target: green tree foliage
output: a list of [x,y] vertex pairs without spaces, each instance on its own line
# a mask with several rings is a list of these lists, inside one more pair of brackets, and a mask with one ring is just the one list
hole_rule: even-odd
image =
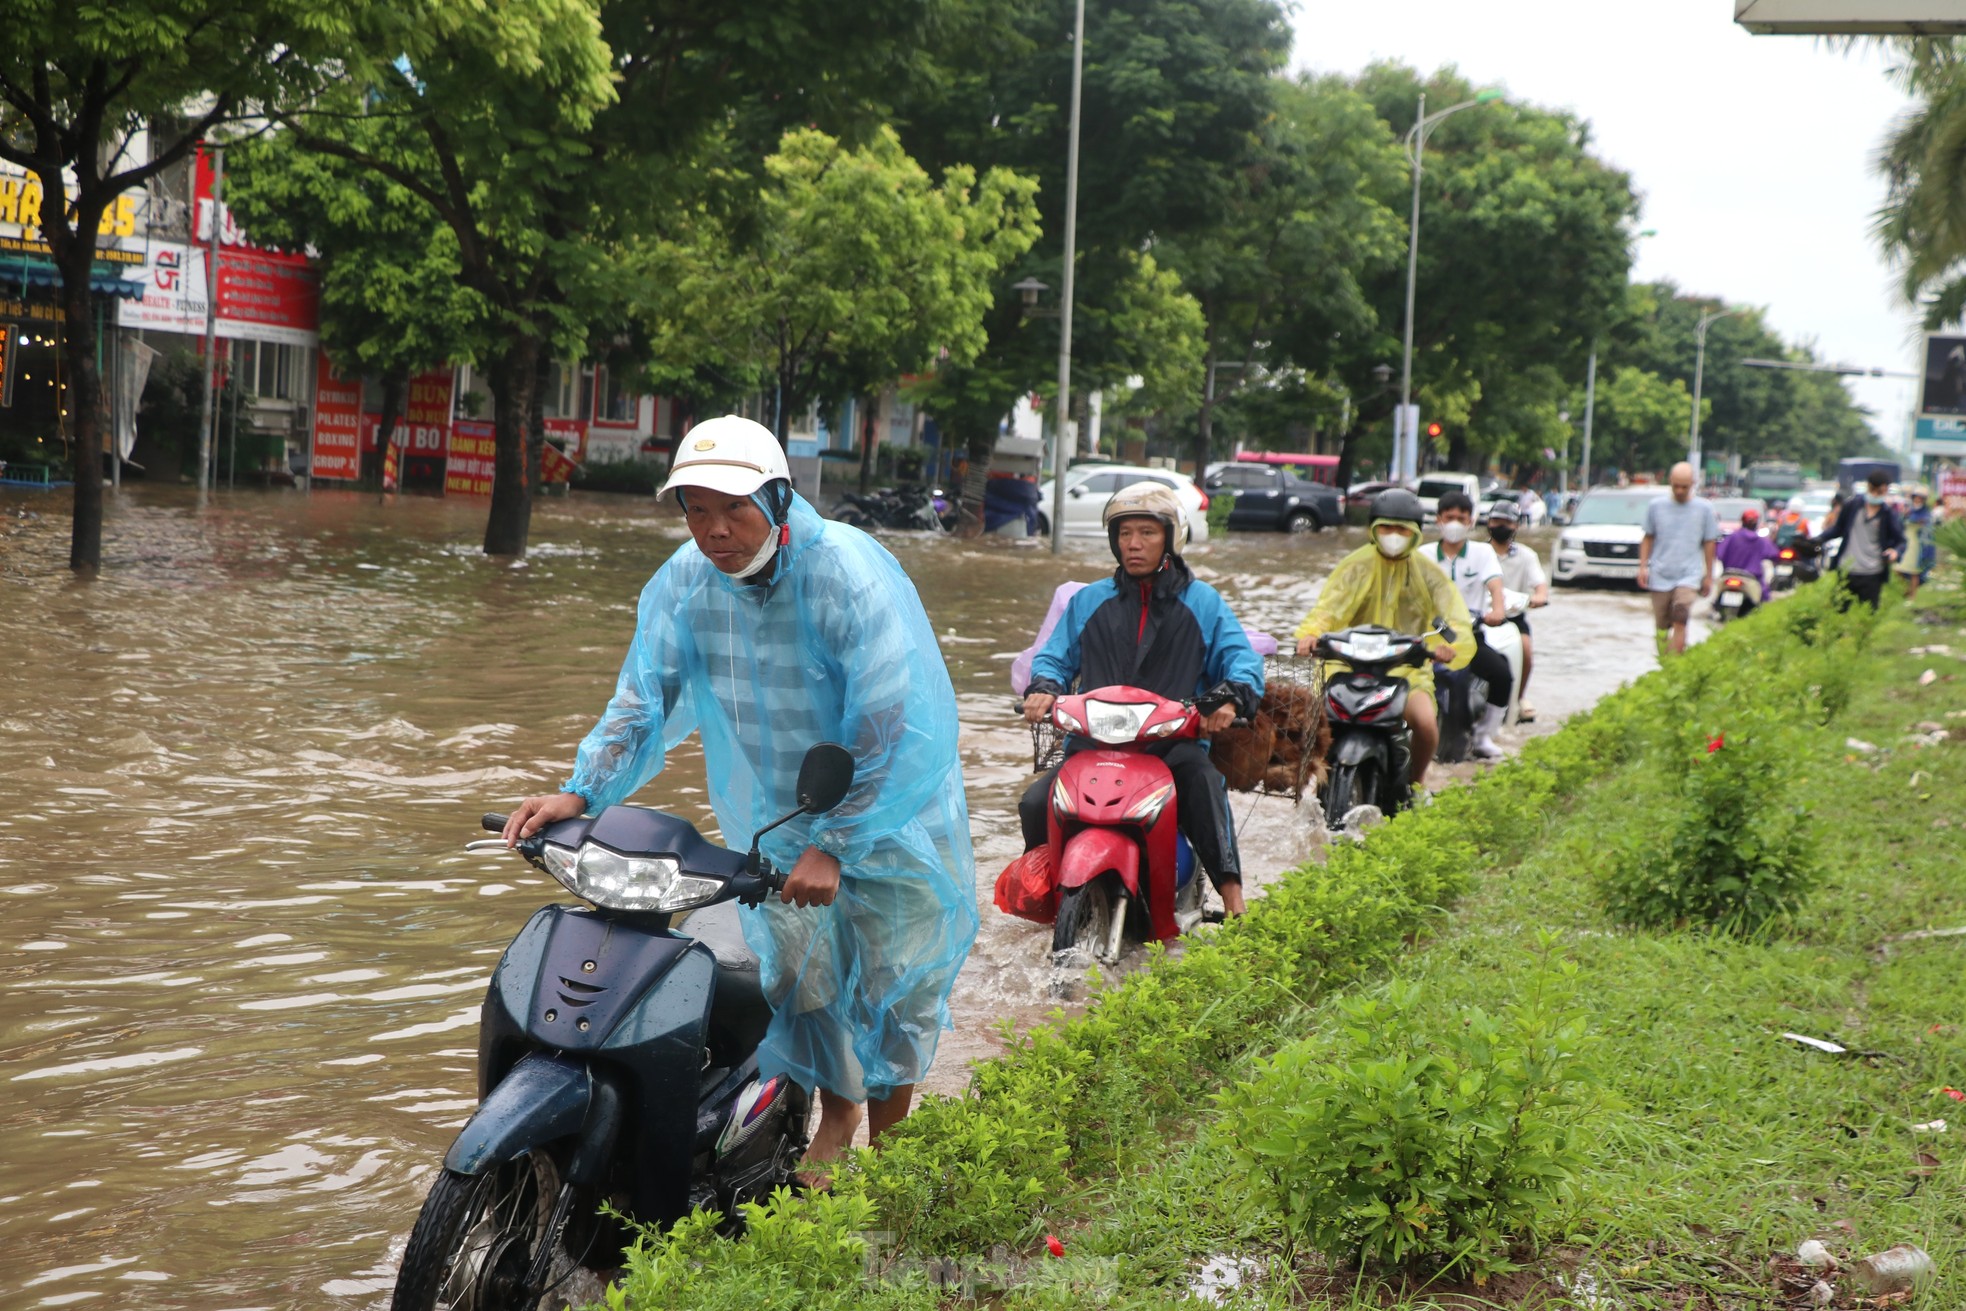
[[[292,132],[254,138],[230,153],[226,202],[256,239],[289,248],[309,247],[317,257],[322,286],[320,307],[322,344],[344,372],[379,374],[383,380],[382,432],[385,443],[399,413],[409,377],[416,372],[476,358],[493,345],[491,304],[481,291],[461,282],[457,232],[448,224],[431,224],[425,203],[398,182],[338,157],[301,148]],[[345,129],[349,139],[375,150],[386,150],[385,137],[401,129],[396,119],[351,122]]]
[[1905,301],[1921,307],[1925,328],[1938,329],[1966,317],[1966,210],[1958,200],[1966,191],[1966,46],[1956,39],[1917,38],[1891,43],[1900,58],[1894,73],[1901,87],[1913,100],[1913,109],[1898,121],[1880,148],[1876,163],[1887,184],[1887,197],[1877,216],[1875,232],[1886,253],[1898,264]]
[[[1196,461],[1212,458],[1216,410],[1234,400],[1230,435],[1264,444],[1278,438],[1278,410],[1295,404],[1299,420],[1336,417],[1338,391],[1309,379],[1334,375],[1341,359],[1384,337],[1364,283],[1391,270],[1404,252],[1404,227],[1385,201],[1403,175],[1397,144],[1369,102],[1340,78],[1305,78],[1277,83],[1273,114],[1259,127],[1247,160],[1228,179],[1214,224],[1172,237],[1164,248],[1207,320],[1205,365],[1215,376],[1200,398],[1196,426]],[[1272,394],[1237,397],[1245,388]]]
[[785,440],[789,415],[831,392],[865,392],[932,365],[941,351],[956,366],[971,362],[987,342],[983,326],[1000,270],[1028,250],[1037,237],[1036,182],[997,167],[979,178],[969,166],[950,166],[939,185],[904,151],[892,129],[883,128],[857,150],[813,128],[790,131],[766,162],[762,186],[732,176],[717,205],[703,203],[667,225],[673,236],[630,247],[637,317],[647,334],[657,383],[688,381],[683,369],[711,368],[735,388],[775,395],[778,436]]
[[[966,0],[872,0],[851,6],[812,0],[523,0],[498,6],[496,23],[461,0],[459,21],[425,25],[401,62],[381,76],[344,78],[308,113],[282,119],[302,148],[338,158],[397,183],[456,235],[460,283],[486,300],[497,339],[481,363],[494,399],[498,455],[484,548],[494,554],[521,554],[526,546],[539,449],[527,434],[543,353],[608,339],[630,323],[621,255],[628,236],[660,231],[664,216],[696,202],[734,139],[757,161],[792,124],[864,130],[880,119],[878,97],[903,92],[933,64],[929,53],[954,34],[991,30],[992,14]],[[385,129],[361,120],[393,119]]]
[[[1670,381],[1634,364],[1600,369],[1595,401],[1593,467],[1598,470],[1657,470],[1685,457],[1692,401],[1686,384],[1675,378]],[[1703,428],[1710,430],[1712,400],[1702,395]],[[1574,412],[1581,415],[1583,402],[1580,390]]]
[[[1073,357],[1073,384],[1080,389],[1115,386],[1137,374],[1155,396],[1180,396],[1191,409],[1201,381],[1204,323],[1179,281],[1167,279],[1161,246],[1213,225],[1268,116],[1291,38],[1282,7],[1271,0],[1107,0],[1087,7],[1083,82]],[[901,139],[931,169],[955,163],[1007,167],[1037,179],[1045,242],[1001,277],[1005,285],[1032,275],[1060,289],[1073,0],[1019,0],[1002,6],[997,38],[900,100]],[[1001,294],[987,324],[989,343],[969,367],[941,370],[921,399],[951,433],[967,441],[974,459],[986,458],[1001,419],[1021,395],[1047,386],[1056,375],[1057,319],[1025,317],[1015,295]]]
[[[1445,423],[1448,463],[1465,468],[1470,451],[1530,461],[1563,437],[1557,418],[1574,380],[1582,377],[1591,341],[1614,321],[1623,301],[1630,263],[1630,229],[1639,205],[1629,177],[1591,154],[1589,126],[1570,114],[1498,100],[1451,116],[1431,132],[1424,161],[1414,337],[1414,387],[1423,415]],[[1413,123],[1420,92],[1435,109],[1473,98],[1476,88],[1451,67],[1425,78],[1402,64],[1381,63],[1369,67],[1355,83],[1394,132],[1404,136]],[[1404,317],[1404,261],[1372,283],[1373,300],[1381,323],[1397,333]],[[1404,211],[1407,195],[1386,199]]]
[[[365,50],[392,48],[442,0],[396,6],[359,3],[325,5],[299,0],[133,0],[78,6],[50,0],[11,0],[0,22],[0,156],[38,178],[43,198],[40,232],[61,275],[64,358],[69,380],[75,499],[70,565],[84,573],[100,563],[102,512],[100,468],[105,411],[90,285],[97,236],[105,210],[116,198],[182,161],[199,140],[242,117],[303,97],[326,65],[362,70]],[[138,138],[147,134],[148,157],[138,158]]]
[[[1878,442],[1835,375],[1748,366],[1741,361],[1754,358],[1814,362],[1813,350],[1789,344],[1764,325],[1758,309],[1714,321],[1708,329],[1702,384],[1701,445],[1707,452],[1736,454],[1744,463],[1760,459],[1794,459],[1814,468],[1832,467],[1837,459],[1875,449]],[[1686,455],[1691,392],[1697,352],[1696,327],[1700,316],[1730,307],[1726,303],[1682,294],[1665,282],[1631,287],[1622,320],[1609,335],[1600,365],[1599,424],[1603,423],[1604,371],[1634,367],[1681,386],[1688,398],[1681,405],[1676,438],[1668,431],[1655,442],[1631,447],[1627,469],[1659,469]],[[1579,412],[1581,389],[1569,401],[1573,413]],[[1607,457],[1594,461],[1604,468]]]

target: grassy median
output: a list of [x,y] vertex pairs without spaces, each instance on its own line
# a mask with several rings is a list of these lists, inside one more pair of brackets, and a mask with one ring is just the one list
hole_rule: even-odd
[[[755,1215],[745,1241],[716,1239],[707,1220],[645,1245],[616,1296],[635,1308],[735,1306],[781,1296],[818,1306],[1170,1306],[1205,1294],[1228,1305],[1732,1307],[1789,1305],[1808,1284],[1780,1285],[1768,1259],[1814,1237],[1845,1263],[1901,1242],[1917,1243],[1937,1264],[1918,1305],[1966,1306],[1966,1106],[1947,1091],[1966,1085],[1966,937],[1931,933],[1966,925],[1966,660],[1920,647],[1966,652],[1966,608],[1956,587],[1925,592],[1917,616],[1894,603],[1874,629],[1837,618],[1823,596],[1785,601],[1617,696],[1511,764],[1291,876],[1248,923],[1120,985],[1085,1017],[1033,1035],[1001,1061],[985,1063],[968,1098],[931,1105],[881,1158],[864,1158],[833,1199],[793,1200]],[[1403,1219],[1423,1258],[1343,1260],[1304,1241],[1315,1199],[1291,1198],[1292,1161],[1257,1188],[1236,1149],[1304,1108],[1262,1098],[1282,1086],[1325,1096],[1344,1074],[1401,1115],[1410,1054],[1369,1061],[1415,1037],[1437,1038],[1462,1071],[1407,1120],[1485,1146],[1520,1139],[1521,1151],[1467,1186],[1457,1177]],[[1694,921],[1638,930],[1607,912],[1609,874],[1656,851],[1682,808],[1683,770],[1700,768],[1704,754],[1781,742],[1761,769],[1784,816],[1800,806],[1818,879],[1775,915],[1718,930]],[[1454,1210],[1479,1193],[1487,1210],[1449,1261],[1437,1252]],[[1788,1032],[1845,1047],[1834,1055],[1782,1036]],[[1835,1282],[1836,1306],[1858,1305],[1849,1278]],[[1484,1062],[1502,1097],[1468,1072]]]

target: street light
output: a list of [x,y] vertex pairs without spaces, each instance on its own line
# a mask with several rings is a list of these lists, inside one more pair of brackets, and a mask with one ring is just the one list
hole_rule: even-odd
[[[1395,447],[1392,474],[1393,482],[1417,473],[1418,426],[1411,421],[1411,366],[1412,362],[1422,159],[1427,137],[1434,126],[1453,113],[1500,98],[1501,90],[1490,89],[1479,92],[1475,97],[1428,115],[1425,110],[1425,93],[1419,95],[1416,121],[1404,139],[1411,163],[1412,190],[1400,408],[1395,425]],[[1411,468],[1406,468],[1409,441],[1411,445]]]
[[1051,518],[1051,549],[1054,556],[1063,552],[1064,533],[1066,452],[1069,413],[1075,259],[1075,246],[1085,12],[1085,0],[1077,0],[1072,50],[1073,61],[1069,121],[1063,240],[1064,254],[1061,298],[1056,435],[1053,450],[1053,502]]
[[[1598,340],[1594,337],[1587,367],[1587,380],[1582,437],[1582,453],[1579,482],[1581,490],[1588,491],[1591,485],[1592,444],[1595,385],[1597,369]],[[1656,230],[1647,228],[1635,234],[1635,240],[1657,236]]]
[[1696,367],[1689,435],[1689,462],[1693,467],[1696,483],[1701,480],[1701,453],[1699,433],[1699,419],[1705,344],[1708,328],[1720,319],[1749,312],[1749,306],[1734,309],[1715,311],[1702,315],[1696,326]]

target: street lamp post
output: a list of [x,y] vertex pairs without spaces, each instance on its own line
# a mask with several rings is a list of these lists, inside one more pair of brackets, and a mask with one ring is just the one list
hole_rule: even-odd
[[1085,11],[1085,0],[1077,0],[1072,51],[1073,61],[1069,122],[1063,241],[1064,255],[1061,295],[1056,434],[1053,451],[1053,501],[1051,517],[1051,550],[1054,555],[1062,553],[1064,535],[1066,452],[1069,412],[1074,286],[1075,238]]
[[[1420,94],[1414,124],[1405,139],[1411,165],[1412,191],[1409,230],[1409,264],[1407,274],[1399,419],[1395,425],[1395,447],[1392,476],[1395,482],[1417,473],[1417,425],[1410,420],[1411,383],[1422,167],[1422,159],[1427,137],[1434,126],[1453,113],[1499,98],[1500,90],[1483,90],[1473,98],[1428,115],[1425,110],[1425,93]],[[1412,458],[1407,458],[1410,445]]]
[[1701,480],[1701,452],[1699,430],[1700,404],[1702,391],[1705,342],[1708,330],[1713,323],[1723,318],[1748,313],[1747,307],[1733,309],[1709,312],[1700,318],[1696,327],[1696,366],[1689,432],[1689,463],[1693,466],[1696,484]]

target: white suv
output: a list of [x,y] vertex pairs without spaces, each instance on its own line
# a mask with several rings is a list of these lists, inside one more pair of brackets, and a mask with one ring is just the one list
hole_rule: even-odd
[[1595,579],[1636,580],[1640,542],[1645,534],[1643,526],[1650,503],[1669,493],[1663,486],[1596,489],[1587,493],[1578,503],[1567,526],[1561,531],[1551,559],[1551,578],[1559,583]]
[[[1101,521],[1105,505],[1115,491],[1141,481],[1155,481],[1172,489],[1186,508],[1190,543],[1207,542],[1209,534],[1206,513],[1208,499],[1187,474],[1164,468],[1088,463],[1069,467],[1064,475],[1065,491],[1064,535],[1069,536],[1105,537],[1105,530]],[[1053,482],[1047,481],[1040,486],[1040,535],[1049,535],[1054,492]]]

